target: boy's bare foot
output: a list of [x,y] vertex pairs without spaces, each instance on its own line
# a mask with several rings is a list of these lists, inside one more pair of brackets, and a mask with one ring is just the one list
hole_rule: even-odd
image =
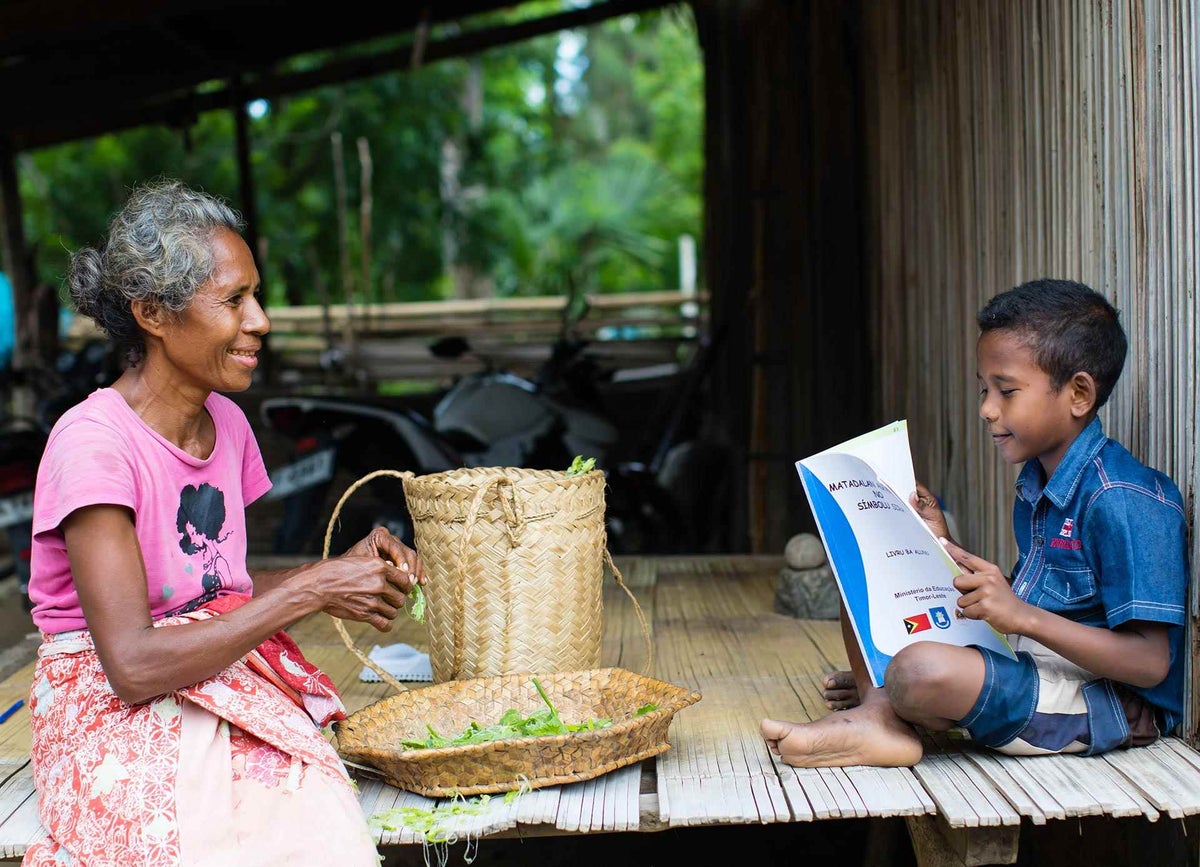
[[858,706],[860,702],[857,686],[852,671],[835,671],[826,676],[822,683],[822,696],[827,707],[833,710],[843,710]]
[[769,719],[760,721],[760,730],[770,749],[787,764],[799,767],[843,767],[853,765],[866,765],[884,767],[903,767],[915,765],[923,755],[922,743],[913,728],[898,717],[885,698],[866,702],[841,713],[834,713],[810,723],[798,723]]

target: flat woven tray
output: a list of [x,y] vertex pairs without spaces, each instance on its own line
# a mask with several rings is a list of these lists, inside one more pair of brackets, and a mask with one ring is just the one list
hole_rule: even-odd
[[[432,749],[403,749],[401,740],[425,740],[427,723],[448,738],[459,734],[474,720],[482,726],[496,723],[510,707],[526,714],[545,707],[528,673],[447,682],[404,692],[377,702],[334,724],[339,753],[346,760],[375,768],[389,784],[427,796],[489,794],[583,781],[669,750],[667,732],[675,712],[700,700],[700,693],[616,667],[536,675],[565,723],[578,723],[590,718],[612,718],[609,728],[558,735],[520,738]],[[658,709],[637,717],[637,709],[649,703]]]

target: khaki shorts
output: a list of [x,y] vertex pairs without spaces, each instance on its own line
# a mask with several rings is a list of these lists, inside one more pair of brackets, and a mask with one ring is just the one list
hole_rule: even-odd
[[1098,754],[1114,749],[1148,744],[1160,736],[1160,715],[1156,708],[1123,684],[1099,678],[1033,640],[1022,636],[1009,636],[1017,660],[979,647],[985,663],[985,683],[971,711],[958,724],[970,732],[972,739],[1003,753],[1014,755],[1038,755],[1064,753]]

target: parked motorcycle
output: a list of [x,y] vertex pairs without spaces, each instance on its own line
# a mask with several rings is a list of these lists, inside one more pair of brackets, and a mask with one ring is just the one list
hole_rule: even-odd
[[33,494],[38,464],[45,446],[47,432],[30,419],[6,419],[0,429],[0,528],[5,532],[12,556],[12,567],[17,576],[23,605],[26,611],[32,610],[28,595],[30,567],[33,502]]
[[[516,466],[565,470],[576,454],[592,457],[609,473],[610,503],[608,510],[610,543],[617,553],[666,552],[680,539],[673,501],[641,464],[624,464],[610,468],[605,461],[620,436],[617,427],[599,412],[598,384],[607,375],[583,352],[589,344],[565,333],[532,380],[498,369],[481,355],[482,370],[460,378],[436,403],[428,418],[393,400],[295,396],[267,399],[260,408],[265,425],[293,441],[293,461],[271,475],[275,486],[269,496],[283,499],[284,515],[272,544],[275,554],[316,552],[330,486],[339,467],[355,479],[379,468],[406,469],[423,474],[470,466]],[[339,550],[380,524],[411,543],[411,529],[399,480],[381,476],[343,509],[330,550]],[[457,359],[473,351],[465,338],[449,336],[430,346],[435,357]]]
[[[261,406],[262,421],[272,431],[292,441],[292,462],[270,473],[273,485],[266,498],[283,500],[283,515],[272,541],[273,554],[320,553],[322,520],[334,476],[340,468],[356,478],[381,468],[404,468],[419,472],[441,472],[462,465],[457,453],[437,436],[428,420],[413,410],[390,401],[363,398],[294,396],[268,399]],[[373,480],[341,513],[331,550],[342,551],[376,525],[386,526],[397,536],[411,543],[411,531],[399,482],[391,477]]]
[[[432,419],[434,431],[455,449],[466,466],[522,466],[534,468],[566,468],[576,454],[594,457],[601,466],[620,434],[615,426],[597,410],[599,403],[594,381],[603,373],[584,353],[587,343],[569,335],[558,340],[533,381],[496,368],[489,358],[476,354],[483,370],[461,378],[435,406]],[[430,349],[437,358],[458,358],[474,352],[467,341],[459,336],[438,340]]]
[[[601,458],[616,439],[617,429],[600,416],[550,397],[534,383],[485,363],[483,370],[462,378],[438,400],[429,419],[395,400],[333,397],[284,397],[265,400],[260,411],[266,425],[294,442],[294,461],[274,473],[271,497],[283,498],[284,514],[273,542],[274,554],[314,552],[331,483],[338,468],[357,478],[379,468],[400,468],[423,474],[467,466],[567,467],[575,453]],[[369,483],[363,493],[343,510],[331,544],[335,551],[363,535],[373,526],[382,525],[411,542],[411,529],[399,480],[383,477]],[[434,354],[443,358],[458,357],[471,350],[462,338],[448,338],[433,345]]]
[[730,328],[728,320],[712,334],[701,336],[690,359],[645,424],[642,439],[632,458],[620,462],[609,476],[610,545],[617,554],[715,552],[729,550],[727,510],[732,491],[732,450],[720,437],[705,431],[705,399],[702,392],[715,358]]

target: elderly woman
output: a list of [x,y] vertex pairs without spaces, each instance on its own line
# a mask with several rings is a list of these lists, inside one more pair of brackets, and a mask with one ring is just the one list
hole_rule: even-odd
[[47,838],[32,845],[25,865],[377,865],[376,852],[346,772],[320,728],[345,713],[332,682],[305,660],[282,629],[319,610],[387,630],[424,572],[414,552],[380,528],[339,557],[281,572],[247,573],[245,508],[271,486],[246,416],[223,393],[249,387],[269,321],[258,299],[259,276],[236,215],[224,203],[173,181],[138,188],[114,220],[102,249],[81,249],[72,259],[69,281],[75,308],[94,319],[124,352],[129,364],[113,387],[97,390],[61,418],[49,438],[37,479],[30,592],[35,623],[44,635],[31,693],[33,769]]

